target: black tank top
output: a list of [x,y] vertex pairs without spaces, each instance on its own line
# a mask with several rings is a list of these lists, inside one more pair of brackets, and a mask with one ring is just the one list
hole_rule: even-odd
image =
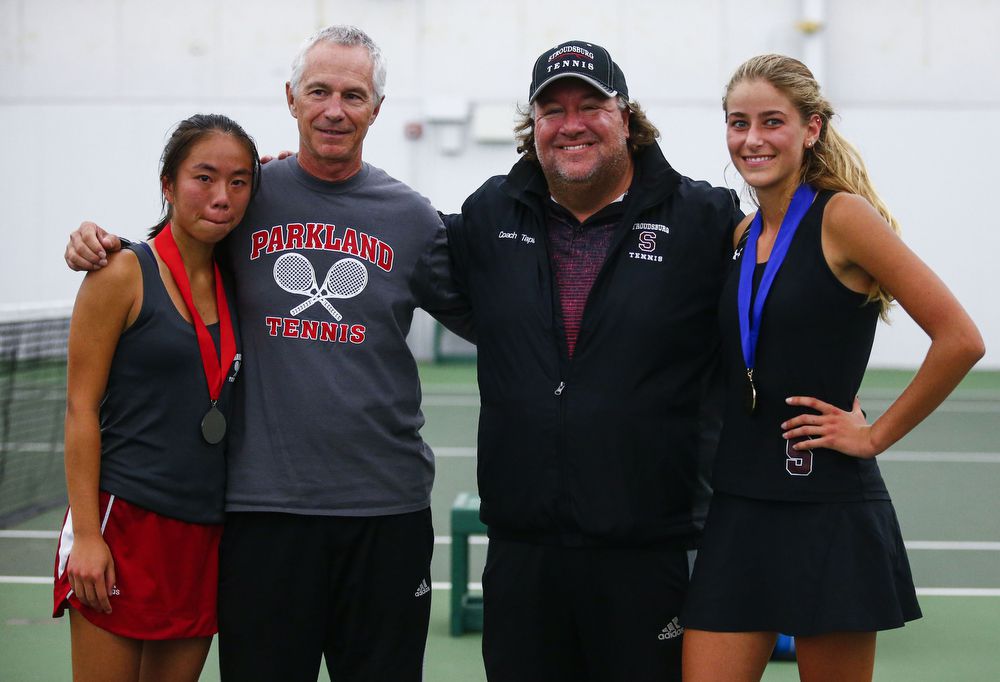
[[[100,488],[156,513],[189,522],[214,523],[222,522],[226,471],[225,451],[226,439],[213,446],[203,440],[199,424],[211,404],[194,327],[180,315],[165,288],[154,256],[144,242],[128,246],[137,256],[142,271],[143,297],[141,309],[134,323],[121,335],[112,362],[105,396],[100,407],[102,454]],[[232,387],[241,359],[237,326],[237,356],[228,371],[217,406],[229,418]],[[228,295],[229,307],[236,327],[234,300]],[[217,324],[213,335],[218,349]]]
[[723,291],[719,313],[728,386],[724,424],[715,465],[713,481],[715,490],[754,498],[799,501],[848,501],[889,498],[876,461],[864,460],[826,449],[813,449],[812,456],[787,449],[780,423],[804,412],[803,408],[786,405],[785,398],[793,395],[812,396],[850,411],[869,360],[878,314],[878,304],[865,304],[866,296],[846,288],[831,271],[822,253],[821,234],[823,211],[833,193],[822,191],[801,221],[782,266],[774,280],[762,313],[754,374],[759,406],[751,416],[745,410],[746,368],[742,353],[737,307],[739,260],[734,263]]

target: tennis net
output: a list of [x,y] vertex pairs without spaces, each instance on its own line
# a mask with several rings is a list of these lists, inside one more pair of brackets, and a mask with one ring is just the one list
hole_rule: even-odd
[[37,306],[0,306],[0,527],[6,527],[30,516],[66,503],[63,458],[67,341],[71,308],[70,304],[49,304]]

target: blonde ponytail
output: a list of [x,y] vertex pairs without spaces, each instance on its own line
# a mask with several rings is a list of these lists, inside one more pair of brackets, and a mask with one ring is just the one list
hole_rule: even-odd
[[[800,180],[820,190],[840,191],[856,194],[866,199],[898,234],[900,230],[898,222],[878,195],[869,177],[865,164],[858,150],[832,127],[831,120],[835,114],[830,104],[821,93],[819,85],[810,70],[800,61],[783,55],[768,54],[754,57],[740,66],[729,81],[722,107],[728,112],[727,101],[733,89],[741,82],[757,80],[766,81],[787,96],[798,111],[803,121],[807,121],[814,114],[820,117],[822,125],[816,144],[805,150]],[[891,295],[875,282],[868,296],[870,302],[878,301],[881,317],[885,320],[892,301]]]

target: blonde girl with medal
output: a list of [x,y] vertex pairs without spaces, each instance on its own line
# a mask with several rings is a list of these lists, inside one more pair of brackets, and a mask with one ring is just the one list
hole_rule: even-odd
[[[875,458],[933,412],[984,353],[983,341],[974,323],[944,284],[898,237],[896,222],[873,189],[859,153],[831,127],[833,111],[806,65],[781,55],[763,55],[741,65],[728,84],[724,100],[728,146],[733,163],[753,193],[759,208],[735,230],[736,261],[724,287],[719,316],[728,386],[723,429],[713,472],[714,495],[684,611],[684,682],[759,681],[779,633],[794,635],[801,680],[871,681],[877,631],[901,626],[920,615],[898,523]],[[881,416],[869,425],[855,397],[869,357],[877,318],[885,315],[894,298],[931,338],[928,353],[909,385]]]
[[70,325],[65,458],[69,503],[55,564],[55,617],[69,609],[74,681],[198,680],[216,630],[216,596],[225,478],[225,423],[240,358],[231,304],[212,252],[241,220],[260,176],[256,145],[237,123],[221,115],[196,115],[177,124],[162,153],[160,180],[166,215],[150,232],[150,242],[136,244],[110,257],[108,267],[87,274],[78,294]]

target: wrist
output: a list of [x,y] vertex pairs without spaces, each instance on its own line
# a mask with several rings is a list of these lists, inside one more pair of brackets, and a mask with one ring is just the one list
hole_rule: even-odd
[[102,534],[99,527],[90,528],[86,527],[81,528],[74,525],[73,530],[73,534],[75,541],[79,541],[88,542],[96,540],[102,540]]
[[892,443],[886,439],[883,429],[879,428],[879,423],[877,419],[876,421],[868,427],[868,438],[870,446],[872,450],[871,455],[876,456],[887,450]]

